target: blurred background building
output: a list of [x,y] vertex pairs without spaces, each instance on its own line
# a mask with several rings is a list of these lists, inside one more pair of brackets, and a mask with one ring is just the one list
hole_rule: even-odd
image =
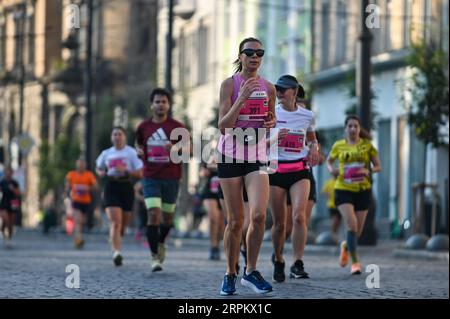
[[[0,0],[0,162],[12,163],[24,191],[23,221],[26,226],[37,225],[42,199],[52,193],[53,205],[62,205],[61,196],[65,174],[77,157],[84,154],[87,140],[84,136],[86,119],[85,97],[83,83],[87,44],[87,2],[64,0]],[[157,1],[149,0],[132,1],[94,0],[93,5],[92,59],[93,133],[89,138],[93,144],[93,158],[99,149],[109,146],[110,131],[114,123],[127,125],[127,113],[132,112],[135,122],[148,114],[148,98],[150,88],[154,86],[156,74],[156,29]],[[79,28],[70,23],[74,15],[80,18]],[[74,5],[79,11],[72,11],[70,5]]]

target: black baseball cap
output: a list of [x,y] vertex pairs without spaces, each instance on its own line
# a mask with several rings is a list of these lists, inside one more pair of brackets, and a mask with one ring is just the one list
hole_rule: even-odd
[[290,75],[282,75],[277,81],[275,85],[276,88],[282,88],[284,89],[295,88],[295,89],[299,87],[299,84],[297,80],[294,76]]

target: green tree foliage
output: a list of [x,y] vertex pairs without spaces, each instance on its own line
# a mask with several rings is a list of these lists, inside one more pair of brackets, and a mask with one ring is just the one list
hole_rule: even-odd
[[113,96],[103,95],[99,100],[96,106],[94,130],[95,130],[95,134],[96,148],[95,157],[98,152],[107,148],[111,147],[111,132],[113,127],[114,117],[114,109],[117,104],[115,102]]
[[64,186],[64,180],[68,171],[75,168],[75,161],[80,157],[80,140],[78,136],[69,137],[64,134],[60,134],[55,142],[52,146],[46,141],[41,144],[40,151],[39,173],[40,175],[40,196],[43,196],[52,190],[56,192]]
[[449,88],[448,77],[444,71],[448,66],[448,58],[443,50],[437,50],[435,45],[431,44],[420,43],[412,46],[411,53],[407,60],[408,64],[414,68],[415,72],[411,80],[412,84],[407,87],[407,91],[411,94],[412,102],[407,106],[408,114],[408,122],[414,129],[416,135],[419,140],[423,141],[425,145],[431,144],[435,148],[446,145],[448,145],[448,127],[446,133],[444,129],[449,124]]

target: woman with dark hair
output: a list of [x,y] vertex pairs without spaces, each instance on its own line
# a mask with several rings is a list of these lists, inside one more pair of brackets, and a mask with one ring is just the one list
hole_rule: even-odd
[[[361,122],[358,116],[352,115],[346,118],[345,123],[345,139],[335,142],[330,152],[327,162],[327,167],[330,173],[337,178],[335,182],[335,203],[347,226],[347,240],[341,243],[341,250],[339,262],[341,267],[345,267],[348,263],[350,255],[352,261],[351,274],[361,274],[361,266],[358,259],[357,250],[357,238],[361,235],[370,204],[371,198],[371,173],[376,173],[381,171],[381,166],[378,152],[372,144],[369,133],[361,127]],[[340,167],[336,168],[333,165],[337,159]]]
[[279,102],[275,109],[277,121],[276,128],[280,130],[278,138],[278,154],[271,154],[270,160],[276,163],[274,171],[270,175],[270,203],[273,221],[272,236],[274,251],[273,265],[274,263],[273,282],[285,282],[285,260],[282,253],[286,237],[287,194],[290,194],[292,209],[291,220],[292,218],[292,234],[293,262],[290,268],[289,277],[297,279],[310,277],[304,268],[303,258],[307,237],[308,215],[307,208],[308,198],[311,193],[311,174],[310,167],[319,164],[319,153],[318,144],[315,132],[315,116],[313,112],[297,105],[297,96],[299,89],[299,84],[296,78],[290,75],[285,75],[280,77],[275,85]]
[[275,126],[274,106],[275,102],[275,89],[272,84],[258,75],[264,53],[261,41],[255,38],[246,38],[240,43],[238,57],[235,62],[236,68],[235,74],[223,81],[220,91],[219,121],[218,125],[222,134],[219,141],[218,149],[219,155],[218,174],[227,212],[227,224],[224,236],[225,251],[227,258],[227,269],[222,285],[220,295],[231,295],[235,294],[236,267],[239,257],[239,250],[243,228],[244,214],[243,189],[244,184],[247,191],[249,207],[249,226],[246,234],[247,266],[240,283],[259,293],[267,293],[272,291],[272,287],[262,276],[256,268],[257,261],[264,234],[266,211],[268,205],[269,191],[269,181],[266,164],[267,160],[266,130]]
[[142,177],[142,173],[143,163],[139,158],[136,151],[133,147],[126,145],[126,131],[121,127],[115,127],[112,131],[111,138],[113,146],[103,151],[96,160],[97,174],[102,177],[106,178],[103,197],[104,205],[108,217],[110,221],[110,239],[113,252],[113,261],[116,266],[122,266],[121,244],[125,229],[131,219],[134,200],[133,178],[138,179]]

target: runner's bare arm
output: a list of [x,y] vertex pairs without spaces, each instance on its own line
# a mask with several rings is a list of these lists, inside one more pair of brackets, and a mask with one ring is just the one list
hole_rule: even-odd
[[336,160],[329,157],[328,158],[326,162],[327,168],[331,175],[332,175],[336,177],[339,175],[339,169],[334,167],[334,165],[333,165],[335,161]]
[[128,171],[128,173],[131,177],[135,178],[140,179],[143,177],[143,169],[139,169],[139,170]]
[[142,135],[139,129],[136,131],[135,148],[139,157],[142,158],[144,157],[144,145]]
[[101,169],[97,167],[96,170],[97,175],[101,177],[107,176],[106,175],[106,170],[102,169]]
[[309,148],[308,158],[311,165],[314,166],[319,164],[320,155],[319,152],[319,147],[316,136],[315,131],[310,131],[306,133],[306,136],[307,144]]
[[274,128],[276,125],[275,104],[276,102],[276,90],[273,84],[267,81],[266,82],[266,87],[268,87],[269,91],[269,115],[264,124],[265,129],[266,128]]
[[65,190],[64,194],[65,193],[67,197],[70,197],[70,183],[67,179],[66,177],[65,186]]
[[277,134],[273,134],[268,140],[267,138],[266,147],[269,148],[272,146],[272,145],[285,138],[288,133],[289,130],[285,128],[282,128],[278,130]]
[[372,173],[377,173],[381,171],[381,163],[380,159],[378,155],[376,155],[371,158],[372,167],[371,170]]
[[91,187],[91,191],[99,189],[98,188],[98,184],[96,180],[95,179]]

